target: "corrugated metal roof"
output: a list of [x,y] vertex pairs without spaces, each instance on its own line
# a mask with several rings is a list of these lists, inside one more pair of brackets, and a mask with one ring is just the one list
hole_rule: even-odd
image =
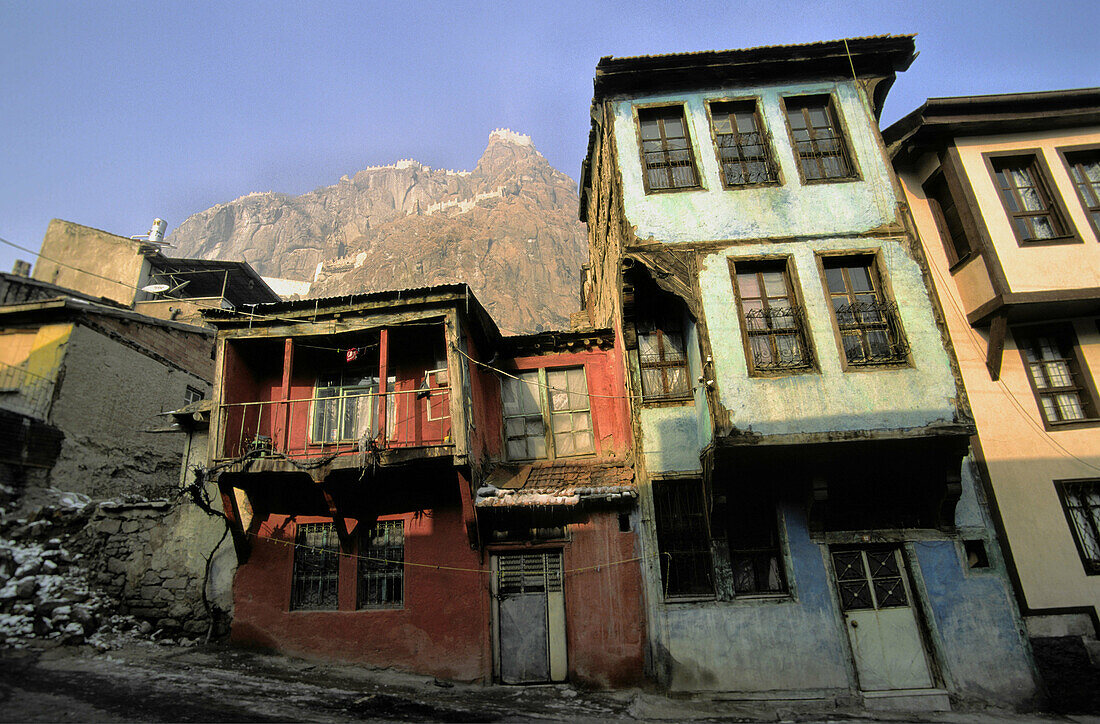
[[615,61],[631,61],[649,59],[689,58],[695,56],[702,56],[710,54],[741,53],[753,53],[758,51],[803,48],[809,49],[838,43],[896,39],[915,39],[917,34],[882,34],[866,36],[858,36],[845,38],[804,43],[780,44],[757,46],[747,48],[727,49],[720,49],[660,54],[651,54],[632,56],[605,56],[600,60],[601,64],[604,60]]

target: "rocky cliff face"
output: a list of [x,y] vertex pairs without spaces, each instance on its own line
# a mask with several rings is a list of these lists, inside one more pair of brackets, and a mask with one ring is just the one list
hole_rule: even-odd
[[506,334],[567,327],[569,314],[577,310],[580,266],[588,261],[585,229],[576,217],[578,198],[574,181],[551,166],[526,137],[503,129],[491,133],[488,146],[472,172],[432,169],[409,159],[390,166],[368,168],[331,186],[299,196],[257,192],[188,217],[168,238],[182,257],[245,260],[262,275],[314,281],[309,296],[330,296],[358,292],[418,287],[447,282],[468,282]]

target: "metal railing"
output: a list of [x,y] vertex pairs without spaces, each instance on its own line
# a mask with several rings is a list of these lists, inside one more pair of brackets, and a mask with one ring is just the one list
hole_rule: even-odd
[[42,419],[46,418],[52,397],[55,383],[53,378],[31,372],[21,367],[0,362],[0,393],[7,408]]
[[885,301],[846,303],[835,307],[835,313],[848,363],[854,365],[891,364],[902,363],[908,360],[909,346],[901,326],[897,304]]
[[[450,388],[391,391],[384,393],[330,387],[329,394],[286,400],[268,400],[224,403],[217,407],[219,438],[214,456],[218,459],[234,459],[250,453],[260,456],[277,453],[291,457],[315,457],[323,455],[365,452],[371,450],[424,447],[449,444],[451,440],[449,408]],[[386,431],[381,431],[380,410],[384,403]]]

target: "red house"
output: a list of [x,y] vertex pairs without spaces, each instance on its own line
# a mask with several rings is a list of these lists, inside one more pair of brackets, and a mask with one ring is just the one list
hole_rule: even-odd
[[235,528],[239,564],[234,585],[233,640],[306,656],[342,659],[460,680],[523,683],[570,680],[591,685],[612,686],[639,682],[643,676],[645,634],[631,442],[622,360],[609,330],[580,330],[504,338],[466,285],[445,286],[259,305],[251,315],[213,309],[205,317],[219,330],[209,464]]

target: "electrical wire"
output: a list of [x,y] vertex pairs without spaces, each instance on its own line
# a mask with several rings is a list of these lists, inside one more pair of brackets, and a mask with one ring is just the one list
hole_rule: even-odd
[[[1045,428],[1042,428],[1000,376],[994,383],[999,390],[1007,397],[1016,411],[1030,427],[1037,432],[1039,436],[1064,456],[1072,459],[1093,470],[1100,471],[1100,466],[1094,465],[1078,457],[1055,440]],[[984,356],[983,347],[983,341],[976,331],[966,320],[966,315],[960,306],[958,301],[950,291],[950,286],[938,264],[930,254],[925,256],[929,262],[929,266],[939,281],[956,313],[961,320],[968,339],[980,358]]]
[[[263,536],[258,533],[245,531],[245,534],[258,540],[296,549],[353,559],[385,564],[394,568],[407,566],[445,571],[485,574],[492,573],[491,569],[443,565],[444,564],[419,563],[407,561],[395,561],[385,558],[351,553],[313,546],[277,538]],[[573,575],[586,572],[601,572],[604,568],[656,558],[658,555],[646,555],[586,566],[564,569],[562,575]]]

